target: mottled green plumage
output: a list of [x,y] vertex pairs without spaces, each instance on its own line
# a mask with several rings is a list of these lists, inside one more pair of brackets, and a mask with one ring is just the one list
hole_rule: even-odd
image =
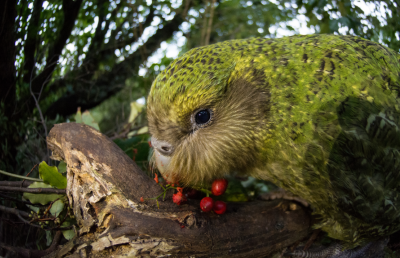
[[[271,181],[308,201],[322,220],[319,226],[332,237],[345,241],[350,248],[392,233],[400,228],[400,55],[389,49],[371,41],[351,36],[311,35],[290,37],[279,39],[264,39],[232,40],[191,50],[176,60],[155,79],[148,100],[148,113],[150,130],[153,136],[172,145],[174,150],[163,173],[186,184],[194,184],[236,171]],[[202,128],[194,124],[193,114],[202,109],[212,110],[212,121]]]

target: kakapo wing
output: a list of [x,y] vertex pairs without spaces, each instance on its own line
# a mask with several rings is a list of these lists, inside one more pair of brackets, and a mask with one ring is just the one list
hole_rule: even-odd
[[400,172],[399,160],[400,142],[400,56],[393,51],[379,44],[357,37],[350,36],[312,35],[270,40],[264,39],[239,40],[224,42],[219,46],[230,49],[237,63],[231,77],[241,76],[251,81],[261,75],[265,76],[259,86],[269,92],[270,109],[267,115],[263,143],[265,148],[259,148],[266,165],[251,172],[255,176],[270,180],[300,196],[309,202],[322,219],[320,226],[333,237],[357,245],[400,229],[400,190],[399,186]]
[[309,201],[322,219],[321,227],[333,237],[356,245],[393,232],[400,229],[400,133],[400,56],[393,51],[376,43],[356,37],[346,36],[339,37],[323,35],[321,36],[293,37],[280,46],[266,48],[271,53],[280,53],[274,57],[278,62],[264,65],[272,102],[266,140],[265,159],[268,160],[266,169],[255,173],[270,179],[287,189]]

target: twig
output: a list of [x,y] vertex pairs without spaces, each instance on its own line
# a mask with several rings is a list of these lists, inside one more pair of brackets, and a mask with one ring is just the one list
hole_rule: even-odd
[[46,193],[61,194],[66,194],[66,190],[64,189],[45,188],[25,188],[13,187],[1,186],[0,189],[0,191],[17,192],[37,193],[42,193],[42,194]]
[[34,204],[30,202],[21,200],[7,195],[0,193],[0,197],[4,197],[3,198],[11,200],[17,202],[23,203],[28,205],[37,206],[45,206],[47,205],[38,204]]
[[44,227],[34,224],[33,224],[29,221],[24,219],[19,213],[15,214],[17,215],[19,219],[23,221],[24,223],[34,227],[39,228],[46,230],[68,230],[73,228],[73,225],[66,227],[56,227],[52,228],[48,227]]
[[23,218],[24,217],[29,218],[29,213],[19,210],[18,210],[14,208],[10,208],[0,205],[0,211],[1,211],[13,214],[17,216],[18,216],[18,218],[26,224],[28,224],[31,226],[44,229],[45,230],[68,230],[73,228],[73,225],[66,227],[56,227],[52,228],[48,227],[44,227],[34,224],[33,224],[29,221]]
[[35,164],[28,174],[25,176],[29,177],[30,173],[40,164]]
[[20,175],[18,175],[11,173],[1,170],[0,169],[0,173],[6,175],[13,177],[22,179],[27,180],[41,182],[43,182],[43,180],[41,179],[34,178],[22,176]]
[[182,13],[182,18],[186,19],[186,15],[187,16],[190,4],[190,0],[188,0],[185,2],[185,6],[184,9]]
[[201,33],[201,45],[205,45],[205,41],[207,21],[207,13],[208,9],[207,0],[204,0],[205,5],[204,9],[204,13],[203,22]]
[[205,44],[203,45],[208,45],[209,43],[211,31],[213,18],[214,13],[215,5],[216,0],[212,0],[212,2],[210,2],[211,7],[209,8],[211,8],[210,12],[210,16],[208,22],[207,34],[205,38]]
[[50,247],[45,250],[32,250],[20,247],[17,247],[9,246],[4,243],[0,242],[0,247],[10,252],[10,254],[12,253],[19,256],[28,258],[33,258],[42,257],[47,255],[56,250],[57,247],[62,235],[62,231],[58,230],[55,235],[53,239],[53,241]]
[[43,214],[46,215],[47,215],[47,214],[51,208],[54,203],[60,199],[61,198],[58,198],[56,199],[49,204],[47,208],[44,212]]
[[[146,126],[140,125],[142,126],[138,126],[133,128],[127,127],[123,130],[122,129],[119,133],[118,131],[114,136],[108,137],[112,140],[126,138],[127,136],[130,132],[138,130]],[[128,125],[132,124],[133,123],[129,123]],[[139,134],[134,135],[136,136]]]
[[19,215],[24,217],[29,218],[29,213],[28,213],[24,211],[17,210],[16,208],[11,208],[4,206],[0,205],[0,211],[13,214],[15,215]]
[[34,182],[26,181],[0,181],[0,186],[4,186],[19,187],[27,187],[33,183]]
[[61,226],[66,220],[69,215],[70,211],[71,210],[67,209],[67,213],[64,217],[62,221],[61,220],[59,225]]
[[56,232],[56,233],[53,239],[53,241],[51,245],[47,250],[52,250],[49,253],[54,250],[56,250],[54,249],[58,246],[57,245],[61,238],[62,234],[63,233],[59,230],[57,231]]
[[41,228],[43,227],[35,224],[30,223],[28,220],[26,220],[23,218],[22,217],[20,214],[20,213],[17,212],[16,214],[20,220],[24,222],[24,223],[29,225],[33,227],[40,228]]
[[[34,100],[40,116],[45,132],[45,136],[47,136],[47,128],[46,123],[41,110],[40,106],[38,102],[38,100],[32,90],[32,82],[33,70],[35,69],[32,69],[31,73],[29,86],[30,92]],[[47,160],[49,164],[49,159],[50,155],[48,146],[46,144],[47,154]],[[45,82],[43,82],[39,95],[39,99],[41,94],[43,86],[45,85],[47,78],[46,78]],[[51,75],[50,73],[49,77]]]
[[[40,164],[35,164],[28,174],[27,173],[26,177],[29,177],[30,173]],[[23,183],[25,180],[24,178]]]

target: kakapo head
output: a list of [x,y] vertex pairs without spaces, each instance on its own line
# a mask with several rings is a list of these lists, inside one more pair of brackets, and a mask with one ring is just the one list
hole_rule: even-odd
[[154,160],[158,169],[168,181],[174,182],[178,181],[186,185],[199,184],[221,177],[233,171],[245,171],[258,165],[260,150],[269,108],[268,91],[263,88],[263,73],[251,67],[251,64],[240,58],[240,52],[233,51],[229,46],[229,42],[222,42],[214,45],[193,49],[176,60],[166,69],[160,73],[153,83],[148,99],[147,113],[150,132],[152,136],[152,144],[154,148]]

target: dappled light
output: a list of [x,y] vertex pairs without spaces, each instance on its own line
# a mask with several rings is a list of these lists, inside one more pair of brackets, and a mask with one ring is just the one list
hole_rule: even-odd
[[[73,122],[86,125],[79,128],[79,132],[87,130],[94,135],[99,132],[111,139],[110,147],[115,143],[143,172],[153,176],[155,158],[152,150],[146,111],[150,89],[155,79],[175,60],[194,48],[205,46],[228,40],[254,38],[282,38],[287,36],[317,34],[353,35],[379,43],[400,53],[400,2],[393,0],[327,0],[321,1],[305,0],[88,0],[8,0],[0,3],[0,170],[8,174],[0,174],[1,180],[9,180],[10,173],[20,176],[24,181],[26,176],[38,178],[46,163],[55,174],[65,172],[50,166],[58,165],[58,169],[67,166],[51,159],[52,153],[46,139],[54,125]],[[1,244],[23,247],[27,253],[31,248],[39,252],[36,257],[50,253],[52,240],[62,237],[41,229],[49,224],[59,227],[64,224],[69,237],[73,237],[72,226],[75,222],[72,217],[66,222],[54,217],[48,224],[36,224],[37,232],[20,237],[30,226],[19,222],[17,213],[0,221],[0,257],[6,254]],[[28,215],[35,211],[35,222],[40,221],[37,210],[31,209],[32,201],[40,203],[38,210],[43,209],[40,198],[36,198],[33,189],[21,203],[19,194],[4,196],[0,183],[1,206],[16,207]],[[252,183],[238,183],[250,197],[234,199],[241,201],[251,199],[269,187],[253,178],[246,181]],[[72,214],[63,201],[59,214],[65,215],[65,219]],[[30,184],[21,183],[21,187],[27,188]],[[47,185],[49,194],[54,185]],[[58,197],[51,199],[52,204],[58,201]],[[34,164],[42,164],[40,171]],[[210,112],[205,123],[212,117]],[[70,140],[79,146],[79,141]],[[180,89],[185,92],[186,84]],[[47,182],[41,182],[34,185],[42,185]],[[6,240],[1,234],[8,234]],[[14,230],[14,223],[18,229]]]

